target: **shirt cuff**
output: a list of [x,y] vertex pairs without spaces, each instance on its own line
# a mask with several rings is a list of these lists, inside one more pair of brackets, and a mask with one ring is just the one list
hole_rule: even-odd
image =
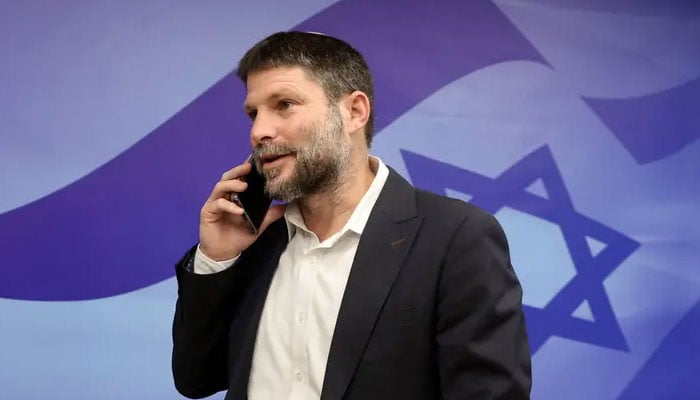
[[225,270],[231,267],[238,259],[240,255],[228,260],[216,261],[208,257],[200,250],[200,246],[198,244],[194,258],[193,272],[196,274],[214,274]]

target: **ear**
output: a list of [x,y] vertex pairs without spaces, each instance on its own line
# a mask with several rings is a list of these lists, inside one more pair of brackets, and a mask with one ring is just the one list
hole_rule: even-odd
[[351,136],[358,132],[363,136],[362,140],[364,141],[364,128],[370,116],[371,111],[370,102],[366,94],[361,91],[354,91],[344,99],[343,104],[349,118],[346,124],[347,130]]

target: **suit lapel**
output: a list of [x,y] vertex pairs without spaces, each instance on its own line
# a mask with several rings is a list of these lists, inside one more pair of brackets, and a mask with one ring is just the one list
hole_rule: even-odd
[[354,374],[376,321],[388,294],[399,272],[422,221],[416,214],[415,199],[415,189],[394,171],[390,169],[390,175],[372,211],[361,237],[342,300],[328,358],[321,399],[326,400],[342,398]]

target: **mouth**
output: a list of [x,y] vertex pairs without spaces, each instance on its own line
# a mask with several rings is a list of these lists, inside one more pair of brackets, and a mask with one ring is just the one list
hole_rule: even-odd
[[286,158],[294,155],[294,153],[285,153],[281,154],[268,154],[260,156],[260,163],[263,168],[269,167],[271,168],[276,166],[283,161],[282,160]]

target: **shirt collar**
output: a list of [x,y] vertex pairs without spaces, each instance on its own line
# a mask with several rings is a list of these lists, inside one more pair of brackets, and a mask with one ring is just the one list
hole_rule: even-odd
[[[375,176],[370,186],[361,199],[343,228],[327,240],[332,240],[340,237],[347,231],[352,231],[359,235],[361,235],[368,220],[371,212],[385,184],[389,174],[388,167],[382,162],[380,158],[373,156],[369,156],[370,162],[370,166],[375,174]],[[299,229],[309,232],[303,220],[303,218],[296,202],[293,202],[288,205],[284,215],[287,227],[288,239],[290,242]]]

